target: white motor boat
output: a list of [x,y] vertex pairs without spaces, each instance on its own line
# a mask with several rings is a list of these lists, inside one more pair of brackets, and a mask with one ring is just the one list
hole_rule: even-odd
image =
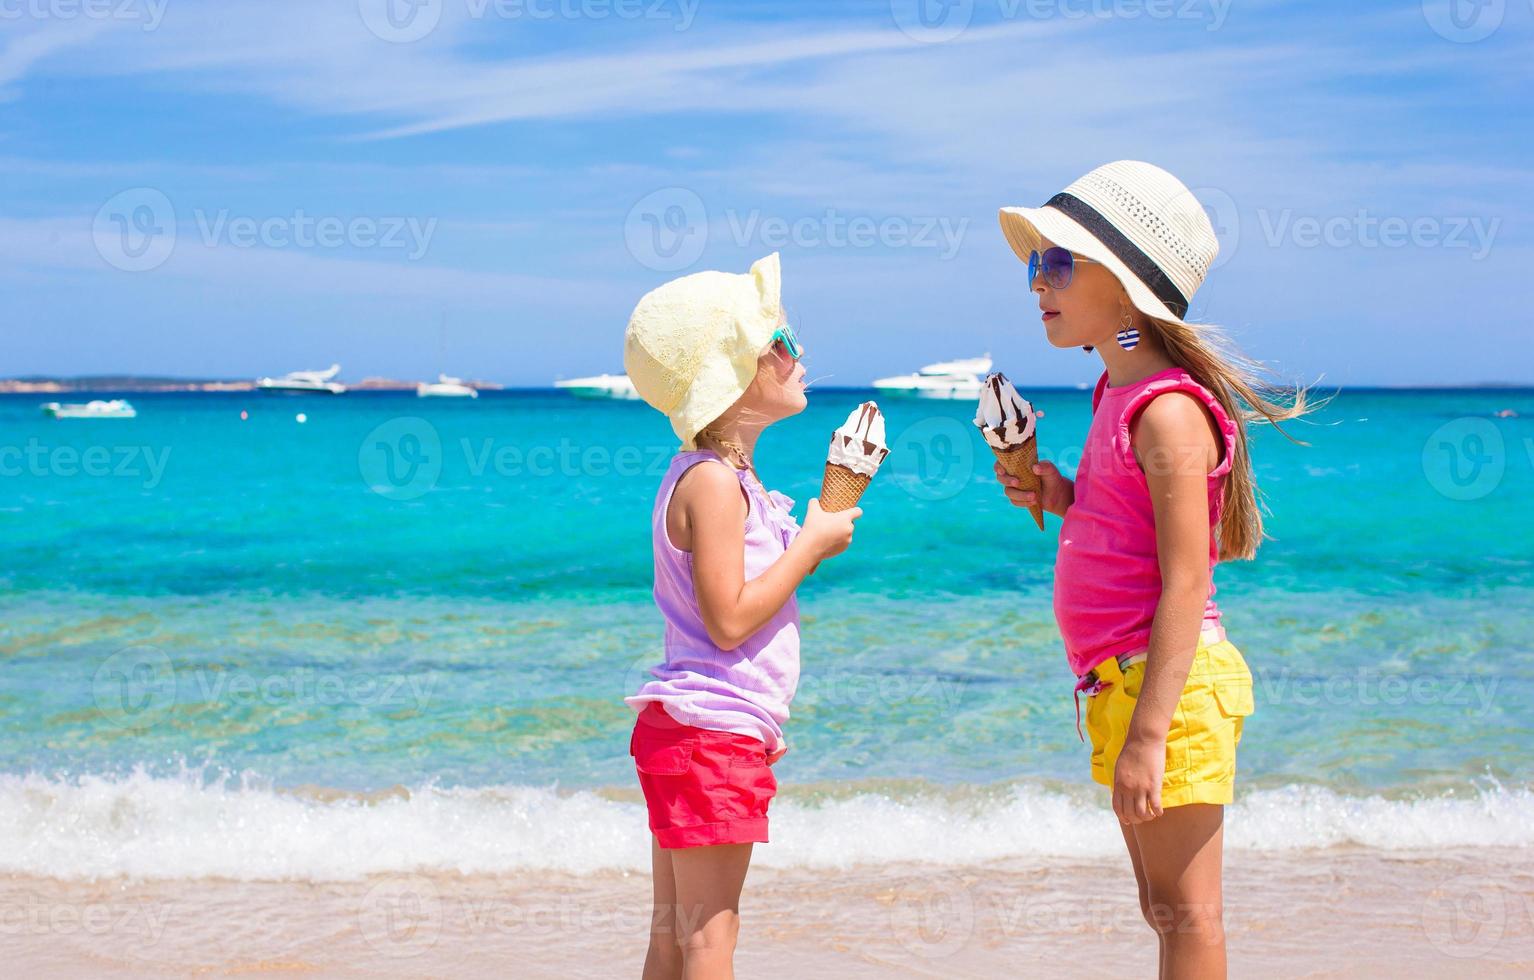
[[953,400],[973,400],[979,398],[983,385],[983,379],[992,369],[992,361],[988,353],[985,357],[932,364],[924,367],[916,374],[885,378],[873,381],[873,387],[885,396]]
[[461,379],[439,374],[438,382],[432,383],[417,383],[417,397],[467,398],[476,400],[479,393],[475,388],[467,384]]
[[625,375],[603,375],[567,380],[555,381],[555,387],[580,398],[595,399],[636,400],[640,397],[631,380]]
[[346,386],[333,380],[341,371],[339,364],[334,364],[326,371],[299,371],[290,373],[280,378],[263,377],[254,382],[258,390],[274,393],[293,394],[344,394],[347,390]]
[[131,404],[125,400],[93,400],[86,403],[63,404],[56,402],[45,403],[42,407],[44,414],[56,419],[77,418],[135,418],[137,413]]

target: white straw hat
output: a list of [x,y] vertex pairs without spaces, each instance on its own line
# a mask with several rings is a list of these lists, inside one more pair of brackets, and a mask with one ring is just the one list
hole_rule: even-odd
[[1166,170],[1140,161],[1119,161],[1096,168],[1038,208],[1005,207],[999,213],[1003,231],[1014,252],[1026,263],[1042,237],[1072,252],[1106,265],[1121,281],[1135,307],[1153,318],[1180,320],[1186,316],[1190,303],[1218,254],[1219,241],[1203,207],[1190,190]]
[[747,275],[705,271],[671,281],[643,296],[633,312],[625,334],[624,366],[638,393],[648,404],[668,416],[684,450],[696,448],[695,437],[744,395],[757,375],[759,361],[782,320],[780,263],[777,252],[756,262]]

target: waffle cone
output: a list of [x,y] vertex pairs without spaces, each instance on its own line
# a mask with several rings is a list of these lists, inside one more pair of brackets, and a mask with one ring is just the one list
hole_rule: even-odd
[[827,463],[825,470],[819,501],[821,509],[826,512],[836,512],[848,510],[855,507],[871,481],[871,477],[858,474],[847,468],[836,464]]
[[[1031,470],[1037,462],[1037,439],[1031,438],[1018,446],[1005,450],[992,449],[1003,468],[1008,474],[1018,479],[1023,490],[1032,491],[1042,496],[1042,479]],[[1044,530],[1043,508],[1040,502],[1029,508],[1040,530]]]

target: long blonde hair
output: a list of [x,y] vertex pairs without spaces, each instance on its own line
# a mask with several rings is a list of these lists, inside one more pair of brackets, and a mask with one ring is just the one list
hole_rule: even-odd
[[1260,492],[1255,481],[1249,448],[1247,422],[1271,422],[1287,439],[1300,445],[1310,445],[1289,435],[1278,423],[1299,418],[1325,402],[1316,402],[1304,385],[1283,386],[1262,380],[1267,368],[1238,351],[1217,326],[1148,317],[1150,329],[1168,357],[1212,393],[1235,424],[1236,434],[1234,453],[1225,486],[1222,514],[1217,530],[1219,555],[1222,560],[1252,559],[1264,537],[1263,509]]

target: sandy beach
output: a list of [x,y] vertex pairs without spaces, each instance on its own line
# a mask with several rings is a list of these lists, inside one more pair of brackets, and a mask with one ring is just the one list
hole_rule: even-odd
[[[383,875],[356,882],[308,883],[201,880],[68,882],[15,875],[0,881],[8,972],[49,977],[290,976],[614,977],[638,974],[645,938],[648,881],[643,874],[592,875]],[[1153,946],[1128,889],[1128,869],[1108,863],[971,867],[900,865],[860,867],[841,873],[756,869],[747,890],[737,968],[742,977],[992,977],[1004,975],[1093,976],[1148,976],[1154,973]],[[1391,857],[1350,849],[1276,855],[1240,854],[1227,864],[1228,924],[1233,977],[1436,977],[1528,975],[1534,968],[1534,861],[1466,852]]]

